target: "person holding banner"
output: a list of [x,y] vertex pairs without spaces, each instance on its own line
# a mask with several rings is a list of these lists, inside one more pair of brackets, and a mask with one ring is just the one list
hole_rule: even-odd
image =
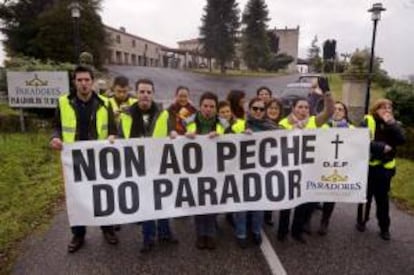
[[131,97],[128,93],[129,89],[129,81],[127,77],[121,76],[117,76],[114,80],[112,87],[113,96],[109,99],[112,108],[114,112],[115,120],[119,127],[120,115],[122,112],[126,112],[131,105],[137,101],[136,99]]
[[[348,115],[348,110],[345,104],[340,101],[336,101],[334,107],[334,112],[331,118],[328,122],[327,125],[332,128],[332,127],[337,128],[355,128],[350,121]],[[322,205],[322,217],[320,222],[320,226],[318,232],[319,235],[323,236],[328,233],[328,228],[331,217],[335,206],[335,202],[324,202]]]
[[[320,77],[318,80],[319,87],[323,93],[324,99],[324,108],[322,112],[316,116],[310,116],[310,105],[306,98],[299,98],[294,101],[292,105],[292,110],[290,114],[279,122],[280,125],[286,129],[290,130],[297,129],[313,129],[322,127],[329,119],[333,113],[334,103],[330,91],[328,81],[325,77]],[[302,243],[306,243],[306,241],[303,237],[303,233],[305,232],[305,226],[309,221],[314,208],[314,203],[306,203],[295,207],[294,216],[291,230],[291,234],[294,239]],[[278,232],[277,235],[278,240],[282,241],[286,239],[288,232],[290,216],[290,209],[280,211]]]
[[[253,236],[253,240],[256,245],[260,245],[262,241],[261,232],[263,221],[264,211],[243,211],[239,212],[235,212],[234,215],[237,243],[242,248],[247,248],[247,215],[250,214],[250,223],[251,231]],[[279,129],[279,127],[270,121],[265,118],[265,102],[257,97],[252,99],[249,103],[249,112],[247,116],[246,125],[246,133],[258,132],[262,131]]]
[[[64,143],[71,143],[79,141],[92,140],[100,140],[107,139],[112,143],[117,132],[112,110],[108,101],[105,97],[99,95],[92,90],[94,77],[93,71],[89,67],[83,66],[79,66],[74,69],[74,74],[75,93],[62,95],[59,99],[54,122],[54,130],[50,145],[53,150],[62,150]],[[71,229],[73,236],[68,246],[68,252],[71,253],[75,252],[83,246],[86,232],[86,226],[73,226]],[[101,227],[105,240],[110,244],[118,244],[118,239],[114,231],[113,226],[103,226]]]
[[[128,113],[121,113],[121,119],[120,136],[124,138],[130,138],[151,137],[156,127],[161,128],[155,124],[162,122],[159,119],[161,112],[160,106],[153,101],[153,96],[155,91],[153,82],[148,79],[141,79],[136,82],[137,97],[138,101],[131,106]],[[145,221],[142,224],[143,244],[140,250],[141,253],[146,253],[152,250],[155,241],[156,231],[157,231],[159,241],[166,243],[178,243],[171,231],[168,219],[161,219],[157,221],[153,220]]]
[[[270,121],[274,123],[279,129],[279,121],[282,119],[283,115],[282,110],[283,112],[283,105],[281,101],[279,99],[275,98],[271,98],[270,101],[267,102],[266,107],[266,118]],[[264,214],[264,223],[270,226],[274,226],[273,217],[273,211],[265,211]]]
[[[197,110],[191,103],[189,99],[189,88],[184,86],[180,86],[176,88],[175,96],[175,100],[173,104],[166,110],[164,110],[160,116],[161,117],[166,120],[167,124],[157,123],[156,126],[160,125],[161,128],[155,128],[154,133],[162,132],[166,131],[170,137],[174,138],[179,135],[183,135],[186,133],[185,122],[188,118],[194,114]],[[159,134],[158,137],[165,137],[165,134]]]
[[[199,111],[187,120],[186,133],[186,137],[193,139],[198,135],[207,135],[212,138],[225,133],[228,123],[218,118],[217,114],[218,96],[210,92],[206,92],[201,95],[199,106]],[[208,214],[206,215],[199,215],[195,216],[196,237],[196,247],[199,249],[216,249],[216,243],[215,239],[216,235],[216,214]]]
[[388,194],[390,190],[391,180],[395,174],[396,168],[396,162],[395,158],[397,150],[397,146],[402,145],[405,141],[404,131],[400,122],[394,119],[393,110],[393,106],[391,101],[387,99],[379,99],[373,105],[369,114],[365,116],[362,126],[367,127],[370,132],[371,141],[370,148],[370,157],[368,177],[367,202],[365,205],[361,204],[358,207],[357,223],[356,227],[359,232],[364,232],[366,227],[366,223],[369,219],[370,205],[374,196],[377,210],[376,214],[380,231],[380,237],[384,240],[390,240],[391,236],[389,230],[390,226],[389,205],[389,199]]

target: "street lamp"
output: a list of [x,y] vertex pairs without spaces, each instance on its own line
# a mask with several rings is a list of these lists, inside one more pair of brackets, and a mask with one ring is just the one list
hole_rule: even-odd
[[367,83],[367,89],[365,101],[365,114],[367,114],[368,113],[370,97],[370,90],[372,78],[373,71],[374,55],[374,51],[376,35],[377,24],[378,22],[381,18],[381,12],[386,10],[387,9],[383,8],[382,3],[374,3],[371,9],[367,10],[372,14],[371,20],[372,18],[373,24],[373,32],[371,48],[371,53],[369,67],[369,71]]
[[73,1],[69,4],[68,8],[69,8],[71,12],[71,16],[73,20],[74,30],[74,48],[75,60],[75,64],[79,64],[80,46],[80,35],[79,20],[80,16],[81,6],[78,1]]

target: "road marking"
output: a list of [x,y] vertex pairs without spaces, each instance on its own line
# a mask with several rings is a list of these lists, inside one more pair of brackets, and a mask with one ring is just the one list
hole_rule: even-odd
[[264,231],[263,230],[261,231],[262,237],[262,243],[260,247],[263,254],[267,262],[272,274],[277,275],[287,275],[287,273],[282,264],[271,244]]

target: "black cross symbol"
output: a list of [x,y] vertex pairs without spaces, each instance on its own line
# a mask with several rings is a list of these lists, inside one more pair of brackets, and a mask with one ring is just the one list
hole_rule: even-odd
[[338,157],[338,154],[339,144],[343,144],[344,142],[339,140],[339,136],[337,133],[336,138],[335,140],[330,143],[335,144],[335,159],[339,158]]

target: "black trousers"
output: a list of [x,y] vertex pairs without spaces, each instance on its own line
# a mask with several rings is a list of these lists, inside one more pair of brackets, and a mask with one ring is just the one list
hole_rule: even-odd
[[[74,236],[83,237],[85,236],[86,232],[86,226],[73,226],[72,228],[71,226],[71,231]],[[114,230],[114,227],[112,226],[101,226],[101,230],[105,232],[105,231],[109,231]]]
[[373,198],[375,199],[377,211],[376,210],[376,215],[380,229],[383,233],[389,231],[390,224],[389,207],[389,194],[391,182],[392,177],[395,175],[395,169],[386,169],[381,166],[370,166],[369,169],[368,179],[367,194],[367,204],[361,204],[358,206],[357,221],[358,223],[362,224],[366,223],[369,219],[371,203]]
[[322,216],[321,223],[325,224],[329,224],[330,218],[333,212],[335,205],[335,203],[331,202],[324,202],[322,208]]
[[[315,203],[306,203],[298,206],[294,209],[293,221],[292,222],[291,231],[292,235],[296,235],[297,236],[303,233],[304,225],[309,222],[313,212],[315,208]],[[290,217],[291,209],[281,210],[280,212],[278,230],[278,235],[286,235],[289,231]]]

